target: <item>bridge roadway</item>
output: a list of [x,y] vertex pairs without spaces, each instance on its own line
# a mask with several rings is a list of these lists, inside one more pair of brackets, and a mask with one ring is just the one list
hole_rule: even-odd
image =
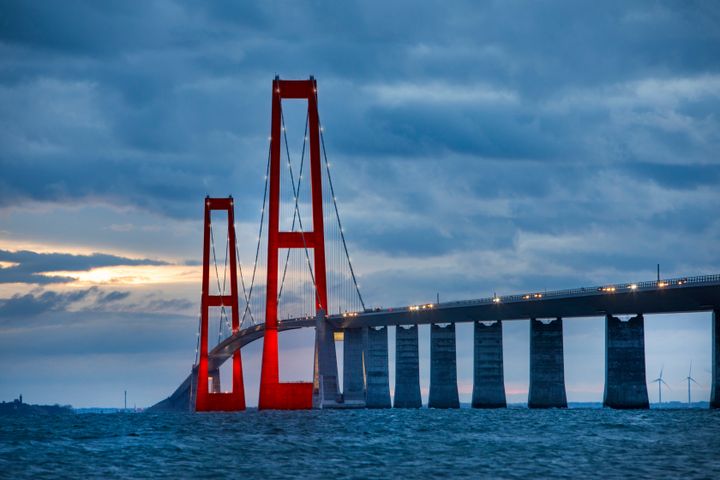
[[[341,330],[368,327],[397,326],[411,326],[425,324],[448,324],[466,322],[498,321],[648,314],[661,314],[720,310],[720,274],[636,283],[618,284],[545,292],[535,292],[517,295],[499,296],[473,300],[446,302],[438,304],[425,304],[382,309],[370,309],[363,312],[351,312],[328,316],[328,322],[336,329]],[[217,370],[236,350],[264,336],[264,324],[258,324],[244,329],[223,341],[209,352],[209,371]],[[192,378],[191,373],[171,396],[156,406],[162,409],[189,397]],[[278,329],[284,331],[315,326],[315,320],[312,316],[279,320]]]

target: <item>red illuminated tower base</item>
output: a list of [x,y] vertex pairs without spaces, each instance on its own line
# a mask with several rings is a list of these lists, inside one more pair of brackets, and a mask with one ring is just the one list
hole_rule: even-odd
[[[208,320],[210,307],[223,307],[231,309],[232,327],[232,334],[239,332],[238,291],[236,261],[236,241],[234,225],[234,209],[232,197],[224,198],[205,198],[204,235],[201,311],[200,353],[199,358],[196,401],[195,411],[237,411],[246,409],[245,400],[240,349],[236,350],[232,357],[232,393],[219,393],[219,371],[209,372],[208,349]],[[230,291],[228,295],[209,295],[210,277],[211,218],[212,210],[227,210],[228,228],[228,251],[229,257]]]
[[[269,185],[268,256],[266,315],[259,403],[259,409],[312,409],[313,383],[280,383],[279,378],[278,351],[278,259],[279,249],[306,248],[314,250],[314,263],[313,267],[316,291],[316,310],[327,310],[327,297],[322,194],[319,124],[317,101],[317,83],[311,76],[309,80],[281,80],[277,76],[273,82]],[[312,209],[312,230],[301,232],[279,232],[281,129],[282,99],[299,99],[308,101],[308,124]]]

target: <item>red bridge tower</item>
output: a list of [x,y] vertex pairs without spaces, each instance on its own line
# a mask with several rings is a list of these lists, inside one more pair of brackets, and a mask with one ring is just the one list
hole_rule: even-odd
[[[232,393],[219,393],[219,370],[210,375],[208,357],[208,320],[210,307],[227,307],[231,309],[232,335],[239,331],[238,291],[236,261],[236,239],[234,225],[234,207],[232,197],[224,198],[214,198],[206,197],[205,201],[203,267],[201,309],[200,353],[197,378],[196,411],[236,411],[245,409],[245,400],[240,349],[234,351],[232,359]],[[228,228],[228,245],[230,280],[230,291],[228,295],[219,294],[214,296],[209,293],[210,281],[211,216],[213,210],[227,210]],[[211,393],[209,383],[214,384]]]
[[[322,193],[319,123],[316,80],[312,77],[308,80],[281,80],[276,76],[272,88],[272,109],[269,184],[269,211],[266,313],[259,404],[259,409],[312,409],[313,382],[281,383],[279,379],[278,350],[278,254],[280,248],[306,248],[314,250],[314,276],[316,292],[315,299],[316,312],[321,309],[328,311],[327,296]],[[296,232],[280,232],[279,227],[280,188],[281,127],[282,99],[302,99],[308,101],[308,126],[312,208],[312,231]]]

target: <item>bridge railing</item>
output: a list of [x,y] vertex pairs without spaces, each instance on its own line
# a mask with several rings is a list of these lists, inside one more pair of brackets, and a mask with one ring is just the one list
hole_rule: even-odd
[[[594,286],[571,289],[538,292],[491,297],[468,301],[474,304],[479,303],[485,304],[490,303],[525,301],[536,300],[540,299],[579,296],[584,296],[590,294],[610,294],[623,291],[627,292],[661,288],[670,288],[681,287],[685,285],[711,284],[720,283],[720,274],[689,277],[684,277],[632,283],[612,284],[600,286]],[[457,302],[462,304],[466,304],[469,302]],[[453,304],[456,302],[451,302],[448,304]]]

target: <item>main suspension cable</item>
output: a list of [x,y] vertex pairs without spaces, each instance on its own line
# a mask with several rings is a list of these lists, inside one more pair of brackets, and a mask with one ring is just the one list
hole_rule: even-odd
[[[318,121],[322,150],[325,164],[335,212],[340,232],[340,235],[346,258],[347,258],[351,276],[363,310],[365,310],[365,306],[351,261],[348,250],[343,228],[340,217],[330,171],[325,145],[323,131],[318,112]],[[317,93],[315,93],[316,101],[317,104]]]
[[202,324],[202,313],[200,312],[198,316],[198,329],[196,337],[197,338],[196,342],[195,357],[195,361],[194,365],[198,365],[199,350],[200,344],[200,339]]
[[256,249],[250,288],[248,296],[248,301],[240,323],[242,325],[244,322],[247,314],[250,313],[251,322],[254,326],[255,321],[250,310],[250,301],[253,292],[257,269],[264,221],[265,208],[267,200],[269,178],[270,160],[271,150],[269,145],[268,150],[268,154],[266,167],[265,182],[262,207],[261,212],[261,216],[258,236],[258,240]]
[[[237,240],[235,244],[236,256],[236,261],[239,271],[240,279],[246,306],[247,311],[248,310],[252,324],[253,324],[254,326],[255,322],[252,311],[249,306],[250,306],[250,299],[246,289],[246,287],[243,274],[242,265],[240,261],[239,248],[238,250]],[[242,325],[241,323],[239,329]]]

